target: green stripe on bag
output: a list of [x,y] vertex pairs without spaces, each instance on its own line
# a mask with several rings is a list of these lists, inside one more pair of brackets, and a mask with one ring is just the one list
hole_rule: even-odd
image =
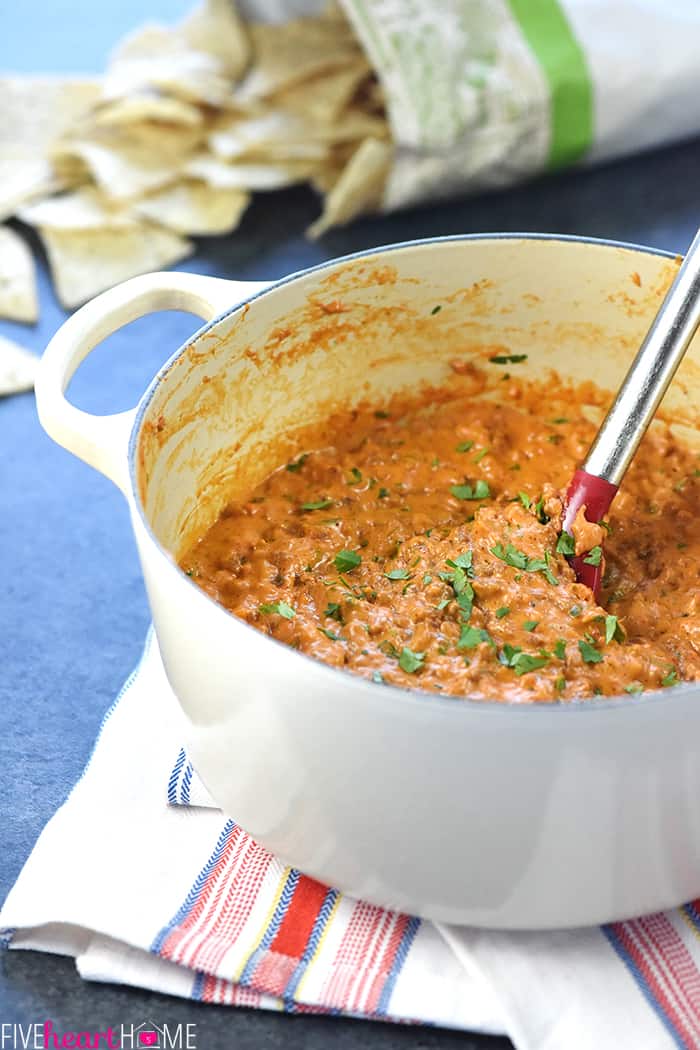
[[551,123],[551,137],[548,162],[549,169],[561,168],[577,160],[590,147],[593,137],[593,91],[585,56],[557,0],[508,0],[512,12],[547,79],[550,91]]

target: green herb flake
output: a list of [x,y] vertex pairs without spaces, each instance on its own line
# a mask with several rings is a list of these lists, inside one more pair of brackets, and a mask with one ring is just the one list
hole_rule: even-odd
[[603,654],[598,651],[594,645],[585,640],[579,640],[578,647],[584,662],[591,664],[596,664],[603,661]]
[[474,442],[473,440],[468,440],[458,444],[456,447],[456,451],[459,453],[464,453],[468,452],[473,448]]
[[380,487],[378,493],[378,499],[387,499],[390,495],[390,490],[384,487]]
[[497,609],[495,613],[496,618],[500,620],[506,616],[511,612],[510,607],[504,606]]
[[432,581],[432,579],[433,579],[431,575],[426,573],[423,577],[422,582],[424,586],[428,586]]
[[644,688],[642,684],[636,681],[635,681],[625,686],[625,692],[632,694],[639,694],[644,692]]
[[557,445],[561,443],[563,439],[562,435],[557,433],[553,433],[548,435],[547,440],[550,443]]
[[505,547],[499,542],[491,551],[495,556],[512,567],[522,569],[528,573],[541,572],[552,586],[558,586],[558,580],[553,574],[549,566],[549,552],[545,552],[544,559],[531,558],[523,552],[519,550],[509,543]]
[[322,499],[301,504],[301,510],[307,512],[325,509],[333,505],[334,501],[329,498],[322,498]]
[[361,563],[361,556],[354,551],[350,550],[342,550],[334,557],[334,564],[340,573],[347,573],[357,568]]
[[363,478],[362,472],[356,467],[352,467],[350,471],[350,477],[346,480],[346,484],[353,486],[358,484],[362,482]]
[[526,360],[528,356],[527,354],[509,354],[505,355],[496,355],[489,358],[489,361],[495,364],[503,365],[508,364],[515,364],[520,363]]
[[441,611],[449,605],[451,599],[443,599],[435,606],[436,610]]
[[565,639],[558,639],[553,648],[554,655],[557,659],[564,660],[566,655],[566,644]]
[[484,480],[480,479],[475,482],[474,487],[466,483],[462,485],[454,485],[450,487],[450,491],[453,496],[459,500],[466,501],[472,501],[485,499],[490,496],[490,491],[488,483]]
[[473,462],[476,464],[480,463],[483,459],[488,454],[490,450],[488,447],[485,447],[479,451],[473,458]]
[[558,538],[556,546],[556,552],[567,556],[571,556],[575,554],[575,541],[572,535],[565,531],[562,531]]
[[574,618],[576,618],[581,615],[582,610],[582,606],[575,604],[569,610],[569,615]]
[[298,472],[302,467],[308,458],[309,453],[305,453],[301,455],[294,461],[287,463],[285,469],[290,472]]
[[425,657],[425,653],[419,653],[413,652],[409,647],[404,647],[402,650],[398,660],[400,668],[407,673],[414,673],[420,670],[424,665]]
[[525,653],[519,653],[515,656],[511,665],[517,676],[521,676],[525,674],[541,668],[547,665],[549,661],[548,657],[543,655],[537,656]]
[[587,556],[583,559],[585,564],[586,564],[598,567],[601,563],[602,555],[602,548],[599,546],[594,546],[589,552]]
[[679,677],[676,669],[672,667],[666,675],[661,680],[661,685],[664,687],[669,687],[677,685],[679,682]]
[[531,500],[527,493],[523,492],[518,492],[518,498],[522,505],[526,510],[530,508]]
[[340,636],[331,630],[327,628],[319,627],[318,630],[333,642],[342,640]]
[[560,676],[555,679],[554,686],[557,691],[560,692],[564,691],[566,684],[566,680],[564,676]]
[[617,616],[609,614],[604,617],[605,629],[605,643],[606,645],[615,640],[620,643],[624,641],[625,636]]
[[188,577],[193,577],[195,574],[195,570],[191,568],[185,571],[185,573]]
[[442,308],[442,304],[437,304],[439,305],[434,306],[432,310],[431,311],[431,316],[433,316],[440,312]]
[[523,629],[527,632],[531,632],[535,630],[539,623],[539,621],[526,620],[523,624]]
[[566,417],[556,417],[548,421],[554,425],[567,424],[570,420]]
[[375,418],[380,419],[389,419],[390,415],[387,411],[381,410],[375,410],[374,414]]
[[329,602],[323,613],[325,617],[331,618],[341,623],[343,622],[342,610],[340,603]]
[[372,681],[376,684],[384,684],[384,680],[382,674],[376,670],[372,672]]
[[457,648],[462,649],[470,649],[474,648],[483,642],[493,645],[493,642],[488,632],[484,629],[476,628],[467,624],[463,624],[461,630],[461,634],[457,644]]
[[389,572],[384,574],[385,578],[392,580],[406,580],[411,578],[411,573],[406,569],[394,569]]
[[264,603],[259,605],[259,612],[264,615],[273,614],[279,615],[286,619],[290,620],[294,618],[296,614],[293,608],[283,601],[272,603]]

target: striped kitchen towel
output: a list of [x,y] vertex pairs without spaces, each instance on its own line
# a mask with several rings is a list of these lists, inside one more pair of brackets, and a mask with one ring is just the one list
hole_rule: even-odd
[[676,911],[597,929],[521,934],[445,928],[349,898],[281,864],[215,808],[181,748],[183,719],[167,684],[155,641],[150,637],[143,660],[106,717],[93,756],[73,792],[46,827],[0,913],[11,948],[30,948],[74,956],[79,973],[86,979],[121,982],[207,1002],[398,1021],[412,1021],[509,1035],[519,1050],[663,1050],[673,1046],[700,1048],[700,901]]

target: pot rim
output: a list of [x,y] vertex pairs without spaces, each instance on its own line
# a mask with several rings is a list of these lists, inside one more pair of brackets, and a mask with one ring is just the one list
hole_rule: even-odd
[[[678,253],[618,240],[570,234],[519,232],[456,234],[397,242],[339,256],[294,272],[273,282],[222,312],[195,332],[172,354],[151,380],[136,408],[128,443],[128,469],[133,505],[148,536],[167,565],[176,571],[182,580],[223,615],[233,620],[241,628],[261,636],[259,631],[208,596],[183,572],[154,534],[140,498],[136,476],[137,448],[144,417],[157,390],[185,351],[222,321],[259,299],[294,281],[344,263],[418,247],[458,242],[524,241],[574,243],[624,250],[634,254],[645,254],[673,260],[679,257]],[[354,673],[334,667],[268,636],[265,640],[271,645],[281,647],[289,657],[311,663],[319,674],[328,676],[329,686],[338,681],[346,688],[359,690],[382,689],[381,696],[388,701],[403,705],[409,702],[424,704],[429,701],[438,711],[501,712],[503,717],[517,711],[528,712],[528,718],[549,715],[554,711],[603,713],[623,709],[667,705],[673,697],[678,701],[687,700],[698,688],[698,682],[686,682],[674,687],[631,696],[619,694],[609,697],[536,702],[483,700],[457,695],[444,695],[428,690],[406,688],[388,683],[379,684]]]

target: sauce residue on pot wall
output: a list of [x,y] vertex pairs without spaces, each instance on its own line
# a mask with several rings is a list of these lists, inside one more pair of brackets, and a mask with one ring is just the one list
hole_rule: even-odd
[[604,582],[600,606],[586,587],[576,582],[566,557],[578,539],[561,533],[561,492],[596,431],[589,408],[592,390],[517,379],[518,356],[490,352],[490,362],[502,371],[495,388],[472,361],[454,361],[455,384],[337,415],[325,428],[322,448],[311,433],[292,459],[232,504],[180,561],[185,570],[209,595],[254,627],[327,663],[381,682],[489,700],[534,701],[567,700],[656,689],[700,677],[700,622],[698,615],[700,464],[697,453],[683,446],[664,422],[656,423],[645,439],[606,522]]

